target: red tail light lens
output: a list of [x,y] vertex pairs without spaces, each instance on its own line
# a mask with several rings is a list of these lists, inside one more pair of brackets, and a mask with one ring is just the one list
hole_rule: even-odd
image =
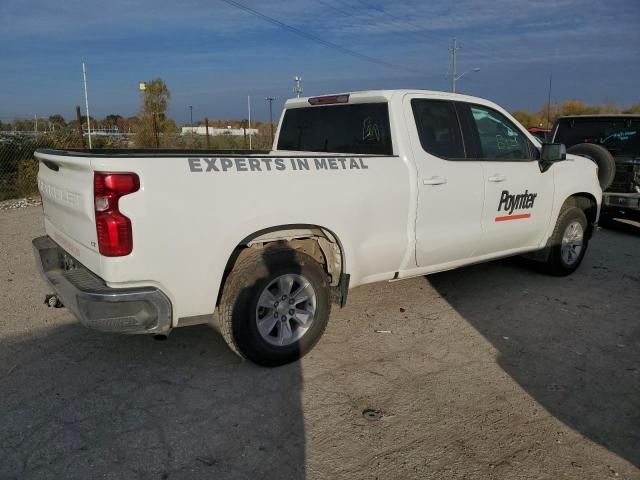
[[139,190],[140,185],[138,176],[134,173],[112,173],[94,172],[94,199],[96,226],[99,251],[102,255],[110,257],[127,255],[131,253],[133,245],[131,221],[119,211],[119,199],[123,196]]
[[349,94],[342,94],[338,95],[334,95],[318,97],[313,97],[308,99],[309,104],[314,105],[322,105],[335,104],[348,103],[349,99]]

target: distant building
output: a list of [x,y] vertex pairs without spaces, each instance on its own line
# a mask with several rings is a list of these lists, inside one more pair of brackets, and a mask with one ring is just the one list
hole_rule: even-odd
[[[259,133],[259,129],[249,128],[246,129],[242,128],[233,128],[229,127],[225,128],[220,128],[208,127],[208,132],[210,136],[230,135],[231,136],[244,136],[244,134],[253,136]],[[194,134],[197,135],[206,135],[206,126],[197,126],[195,127],[182,127],[182,135]]]

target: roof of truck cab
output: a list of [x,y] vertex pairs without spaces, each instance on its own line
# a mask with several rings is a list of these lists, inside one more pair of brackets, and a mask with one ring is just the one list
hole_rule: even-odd
[[448,92],[416,89],[397,89],[393,90],[377,90],[359,91],[331,93],[320,95],[288,99],[285,103],[285,108],[297,108],[310,106],[309,99],[313,98],[345,95],[349,95],[349,103],[361,103],[365,101],[379,101],[384,100],[389,101],[394,97],[409,94],[416,94],[444,100],[453,100],[492,105],[496,105],[492,102],[482,98],[461,94]]
[[558,120],[569,119],[604,119],[608,118],[623,119],[629,119],[640,118],[640,114],[584,114],[582,115],[569,115],[558,117]]

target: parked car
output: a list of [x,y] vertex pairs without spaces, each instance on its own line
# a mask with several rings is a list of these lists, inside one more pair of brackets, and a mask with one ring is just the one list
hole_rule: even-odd
[[640,115],[580,115],[561,117],[556,121],[553,129],[552,140],[566,145],[569,152],[582,155],[594,160],[599,165],[599,175],[604,193],[602,220],[605,221],[612,217],[621,217],[640,219]]
[[40,150],[38,184],[43,200],[46,235],[33,241],[36,258],[55,294],[85,325],[105,331],[167,335],[173,328],[209,322],[217,326],[233,351],[261,365],[278,365],[297,359],[312,348],[325,330],[332,304],[345,305],[349,288],[369,283],[413,277],[513,255],[531,254],[553,275],[568,275],[579,267],[598,219],[602,193],[592,160],[566,154],[562,144],[541,144],[504,110],[488,100],[450,93],[413,90],[392,90],[351,93],[287,100],[271,153],[206,151]]
[[551,132],[551,130],[538,127],[529,127],[527,130],[534,136],[537,138],[542,142],[543,142],[547,141],[549,133]]

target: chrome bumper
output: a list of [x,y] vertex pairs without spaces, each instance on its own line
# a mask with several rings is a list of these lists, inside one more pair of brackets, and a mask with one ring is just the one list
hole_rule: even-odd
[[603,194],[604,200],[604,206],[611,208],[616,208],[640,211],[640,193],[612,193],[606,192]]
[[114,332],[130,334],[146,333],[155,334],[166,334],[171,328],[172,307],[168,297],[155,287],[115,288],[108,287],[105,282],[71,257],[47,235],[32,240],[37,267],[65,306],[87,327],[106,332]]

